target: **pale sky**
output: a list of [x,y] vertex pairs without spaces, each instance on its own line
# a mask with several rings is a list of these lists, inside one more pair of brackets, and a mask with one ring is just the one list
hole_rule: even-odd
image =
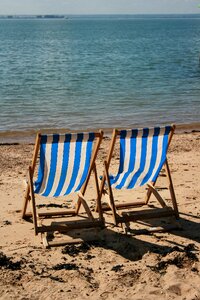
[[171,13],[177,14],[178,13],[182,14],[187,13],[200,13],[200,0],[0,0],[0,15],[6,14],[145,14],[160,13],[164,14]]

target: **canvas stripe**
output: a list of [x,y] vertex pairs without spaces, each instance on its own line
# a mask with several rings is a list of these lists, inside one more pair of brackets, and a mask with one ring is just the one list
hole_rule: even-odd
[[85,166],[86,154],[87,142],[83,142],[85,143],[82,143],[82,147],[81,152],[79,156],[80,157],[79,164],[79,169],[78,167],[76,177],[73,183],[73,186],[71,188],[71,192],[77,191],[76,190],[80,183],[82,176]]
[[[126,180],[123,185],[121,184],[116,186],[117,189],[126,188],[130,182],[132,177],[133,177],[133,175],[139,167],[139,163],[141,154],[141,137],[139,133],[138,131],[139,137],[138,135],[136,139],[135,137],[135,152],[131,154],[135,157],[135,160],[134,165],[132,170],[128,175],[127,177],[126,175]],[[137,148],[137,152],[136,150]]]
[[67,169],[65,179],[64,177],[64,181],[63,186],[61,190],[60,195],[65,195],[67,190],[72,176],[74,164],[75,154],[76,147],[76,143],[74,142],[70,142],[69,149],[69,157]]
[[120,184],[121,184],[121,183],[126,175],[126,174],[128,171],[128,170],[130,163],[130,142],[131,142],[130,138],[126,139],[125,138],[124,149],[125,157],[124,161],[124,165],[123,172],[119,175],[118,179],[116,175],[117,182],[116,180],[115,184],[114,187],[115,187]]
[[76,185],[73,191],[76,192],[80,190],[84,183],[87,177],[90,165],[92,150],[93,146],[93,142],[95,137],[93,133],[90,133],[89,135],[89,139],[87,143],[85,143],[86,154],[85,161],[81,168],[79,176],[80,176],[80,180],[78,185],[78,181]]
[[[118,172],[119,174],[123,172],[124,168],[125,156],[125,148],[126,150],[125,144],[125,140],[127,137],[127,132],[128,131],[124,130],[122,132],[121,130],[120,137],[120,159],[119,172]],[[118,177],[117,179],[117,176],[115,180],[117,181]]]
[[158,137],[158,143],[157,152],[157,156],[154,169],[149,179],[149,181],[154,181],[153,179],[155,176],[158,170],[159,166],[161,162],[161,160],[163,153],[163,146],[164,134],[164,130],[166,129],[162,128],[161,131],[160,135]]
[[[62,161],[62,165],[61,169],[60,178],[58,178],[59,181],[56,189],[54,193],[54,196],[57,197],[61,195],[61,193],[65,180],[68,166],[69,158],[70,144],[71,138],[71,134],[67,134],[64,136],[63,153],[61,157],[60,155],[60,160]],[[60,154],[61,156],[61,153]]]
[[120,163],[118,172],[116,176],[112,176],[111,182],[110,182],[115,188],[115,184],[116,186],[117,182],[120,182],[124,175],[124,174],[128,168],[130,156],[130,153],[125,149],[129,149],[130,140],[131,139],[127,138],[126,139],[127,131],[123,130],[121,133],[120,138]]
[[157,151],[158,145],[158,136],[160,132],[160,128],[158,127],[157,126],[154,130],[154,134],[152,138],[151,156],[151,158],[149,162],[149,166],[147,167],[146,168],[146,174],[144,174],[142,179],[139,184],[141,186],[148,182],[150,177],[151,176],[155,166],[158,150]]
[[49,175],[51,164],[51,150],[52,146],[53,136],[51,135],[52,136],[47,136],[47,138],[45,150],[45,157],[43,158],[44,160],[44,172],[43,181],[41,182],[40,189],[38,193],[41,194],[45,192],[48,181]]
[[156,141],[155,137],[159,134],[159,128],[154,128],[154,131],[152,136],[152,132],[149,132],[147,139],[146,150],[146,155],[145,160],[144,167],[137,179],[134,185],[134,188],[142,185],[142,182],[145,177],[146,177],[149,170],[153,161],[155,161],[157,153],[157,149],[154,145]]
[[48,196],[50,194],[54,180],[55,176],[57,160],[58,145],[59,135],[53,135],[53,141],[51,145],[50,163],[49,165],[48,172],[48,180],[43,193],[44,196]]
[[83,142],[81,143],[81,147],[76,148],[77,154],[77,156],[79,152],[79,159],[75,158],[76,163],[74,165],[74,173],[71,180],[70,185],[65,193],[65,195],[70,193],[79,191],[84,183],[86,179],[88,172],[88,168],[89,170],[93,142],[95,138],[95,134],[90,132],[91,133],[85,133],[82,137]]
[[141,170],[141,172],[136,181],[134,185],[134,187],[140,186],[141,183],[143,179],[146,175],[149,169],[152,155],[152,149],[153,141],[153,137],[151,136],[147,138],[146,149],[146,157],[144,161],[143,170]]
[[[146,160],[147,148],[147,143],[149,131],[148,127],[143,129],[143,135],[141,139],[140,137],[141,145],[140,150],[140,154],[138,155],[140,158],[140,160],[138,160],[138,168],[132,178],[131,177],[128,183],[127,181],[125,187],[129,189],[134,187],[139,176],[140,176],[144,169]],[[135,151],[138,151],[138,147],[137,150]]]
[[[127,131],[125,130],[123,130],[120,135],[120,157],[119,172],[118,172],[119,174],[123,172],[124,168],[125,154],[125,140],[127,133]],[[116,177],[115,181],[116,181],[119,179]]]
[[43,136],[41,136],[40,145],[40,163],[39,167],[38,178],[36,182],[34,183],[35,189],[35,193],[39,193],[43,180],[45,180],[44,176],[45,162],[46,145],[47,141],[47,136],[45,135]]
[[[121,174],[121,178],[120,179],[117,175],[116,178],[116,184],[115,186],[123,187],[124,184],[127,178],[131,171],[133,171],[135,164],[135,160],[136,142],[136,137],[138,133],[138,130],[132,130],[134,131],[129,131],[127,135],[130,137],[128,139],[129,147],[125,147],[125,148],[120,154],[120,160],[123,164],[125,160],[126,162],[126,158],[122,158],[121,155],[123,155],[123,151],[125,152],[126,150],[126,156],[128,156],[128,162],[126,166],[126,171]],[[125,142],[123,138],[120,141],[120,145],[123,141],[124,144]],[[122,169],[124,168],[122,167],[121,167]]]
[[152,177],[151,181],[155,181],[163,165],[166,159],[168,145],[169,135],[171,128],[172,127],[168,126],[165,128],[165,132],[163,137],[162,146],[162,150],[160,162],[157,168],[157,171],[155,168],[155,171]]
[[95,134],[92,132],[85,132],[81,133],[73,133],[69,134],[71,135],[71,137],[70,141],[73,142],[77,142],[77,139],[80,137],[78,136],[82,136],[82,142],[87,142],[88,140],[88,138],[89,136],[93,138],[94,137],[95,139]]
[[76,179],[80,165],[80,163],[82,147],[83,134],[79,134],[78,133],[77,138],[75,145],[75,154],[74,159],[73,168],[70,181],[66,191],[65,190],[65,194],[69,194],[71,193],[76,180]]
[[55,172],[52,186],[51,190],[48,195],[48,196],[52,197],[55,196],[56,191],[58,187],[60,181],[62,168],[63,162],[64,143],[65,139],[65,135],[59,135],[59,139],[57,147],[58,147],[57,152],[57,158],[55,162],[54,160],[55,166]]
[[[72,189],[72,193],[73,192],[77,191],[77,189],[80,184],[82,176],[84,172],[85,166],[86,168],[87,152],[87,148],[88,142],[84,141],[83,143],[82,141],[82,147],[80,155],[80,163],[78,171],[76,177],[76,181],[75,179],[74,185]],[[89,135],[87,133],[88,138],[86,139],[85,135],[83,140],[88,140],[89,139]]]

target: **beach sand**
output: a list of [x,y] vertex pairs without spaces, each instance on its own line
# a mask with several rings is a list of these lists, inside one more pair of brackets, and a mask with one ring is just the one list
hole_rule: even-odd
[[[33,223],[21,219],[20,211],[22,207],[23,197],[25,188],[24,183],[27,173],[27,168],[31,161],[34,144],[0,144],[0,275],[0,299],[138,299],[181,299],[189,300],[200,299],[200,199],[200,183],[199,179],[200,171],[200,132],[189,129],[174,135],[168,156],[172,174],[180,215],[179,225],[183,228],[168,232],[145,234],[138,230],[130,235],[126,235],[121,227],[113,227],[111,212],[105,212],[106,228],[99,233],[101,237],[98,242],[85,243],[75,246],[53,247],[47,250],[42,245],[40,236],[34,236]],[[134,191],[116,192],[116,200],[142,200],[142,191]],[[110,139],[105,137],[97,161],[98,175],[101,175]],[[94,205],[95,198],[93,181],[91,180],[87,194],[90,205]],[[158,186],[163,186],[167,178],[163,175],[158,182]],[[168,203],[169,195],[167,190],[163,188],[162,192]],[[134,231],[142,226],[132,222],[131,227]],[[113,169],[119,157],[115,154]],[[62,204],[66,203],[62,199],[56,202]],[[151,204],[156,204],[155,200],[152,198]]]

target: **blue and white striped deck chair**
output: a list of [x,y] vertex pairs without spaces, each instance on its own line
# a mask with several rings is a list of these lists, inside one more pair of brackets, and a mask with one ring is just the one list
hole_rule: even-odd
[[[90,220],[82,223],[78,225],[78,221],[67,226],[67,229],[71,228],[94,227],[102,225],[103,221],[101,206],[99,198],[99,190],[97,178],[97,174],[95,161],[103,136],[103,132],[100,131],[95,133],[91,132],[87,133],[59,134],[50,134],[48,135],[38,134],[36,141],[32,164],[29,168],[29,183],[26,190],[24,205],[22,211],[22,217],[25,218],[32,215],[36,236],[39,232],[59,230],[63,230],[65,228],[52,228],[38,226],[37,219],[38,215],[44,217],[49,217],[62,215],[77,215],[82,204]],[[38,194],[45,197],[58,197],[67,195],[72,193],[78,193],[78,200],[75,209],[71,210],[56,212],[45,212],[37,214],[36,210],[35,195]],[[84,198],[89,179],[93,170],[94,173],[97,192],[98,197],[97,204],[99,208],[99,219],[94,219],[90,210]],[[39,153],[39,166],[38,177],[36,181],[33,180],[38,155]],[[33,213],[26,213],[28,200],[31,199]]]
[[[107,186],[110,201],[109,205],[112,210],[115,224],[126,222],[147,217],[149,218],[153,218],[158,214],[159,217],[163,216],[167,216],[172,214],[178,217],[178,210],[169,167],[167,160],[167,151],[176,126],[171,126],[128,130],[114,130],[107,159],[105,162],[105,170],[100,189],[100,199],[105,191],[105,186]],[[142,201],[134,203],[115,204],[113,193],[114,188],[119,190],[124,189],[132,189],[143,186],[147,184],[148,190],[145,201]],[[159,174],[163,166],[165,166],[169,185],[173,209],[167,206],[161,196],[155,188],[155,184]],[[156,210],[150,210],[126,214],[127,213],[118,214],[117,210],[148,204],[149,199],[152,193],[153,193],[161,205],[163,209],[158,211]],[[120,149],[119,168],[117,174],[113,175],[109,174],[109,169],[114,148],[117,138],[119,138],[120,144]]]

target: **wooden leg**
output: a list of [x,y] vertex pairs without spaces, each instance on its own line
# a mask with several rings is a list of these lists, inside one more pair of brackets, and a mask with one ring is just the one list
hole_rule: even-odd
[[[104,186],[105,184],[106,179],[105,175],[105,171],[104,170],[103,175],[101,181],[99,193],[99,198],[101,202],[102,195],[105,194]],[[96,206],[95,211],[97,212],[98,211],[98,207],[96,203]]]
[[78,196],[78,200],[75,208],[75,215],[78,215],[81,205],[81,201],[79,197]]
[[113,215],[115,225],[117,225],[117,216],[116,209],[115,207],[113,194],[112,189],[110,183],[109,175],[108,172],[108,168],[106,160],[104,163],[105,167],[105,171],[106,179],[108,186],[108,191],[110,202],[110,204]]
[[34,192],[32,178],[32,170],[30,166],[29,169],[29,182],[30,190],[31,200],[32,206],[33,216],[33,220],[35,235],[39,234],[38,233],[37,219],[36,210],[36,206]]
[[179,218],[178,206],[177,205],[176,198],[173,185],[172,179],[169,166],[168,163],[168,162],[166,159],[165,165],[167,176],[169,183],[169,188],[171,196],[172,202],[173,207],[177,218]]
[[149,189],[154,195],[160,204],[163,208],[167,206],[160,194],[158,192],[153,185],[149,184],[147,184],[147,185]]
[[[147,205],[150,199],[152,193],[152,189],[148,188],[147,194],[146,195],[145,204]],[[156,183],[156,181],[154,182],[149,183],[152,184],[150,185],[154,187]]]
[[98,211],[100,220],[103,220],[103,213],[101,203],[100,196],[100,192],[99,188],[98,179],[96,167],[96,163],[94,166],[94,168],[95,182],[97,194],[96,208],[95,211]]
[[[33,178],[33,175],[35,168],[38,154],[39,150],[40,143],[41,137],[40,133],[38,133],[36,137],[36,139],[34,151],[31,167],[32,176]],[[26,217],[26,213],[28,202],[30,199],[30,185],[28,182],[25,194],[24,202],[22,210],[22,218],[25,219]],[[30,167],[29,168],[30,170]]]
[[22,219],[25,219],[26,215],[27,205],[28,207],[28,202],[30,199],[30,187],[28,182],[26,189],[26,192],[25,193],[23,206],[22,211]]
[[84,197],[81,193],[80,191],[78,195],[82,205],[83,205],[84,208],[90,220],[94,221],[94,218],[86,201],[84,198]]

